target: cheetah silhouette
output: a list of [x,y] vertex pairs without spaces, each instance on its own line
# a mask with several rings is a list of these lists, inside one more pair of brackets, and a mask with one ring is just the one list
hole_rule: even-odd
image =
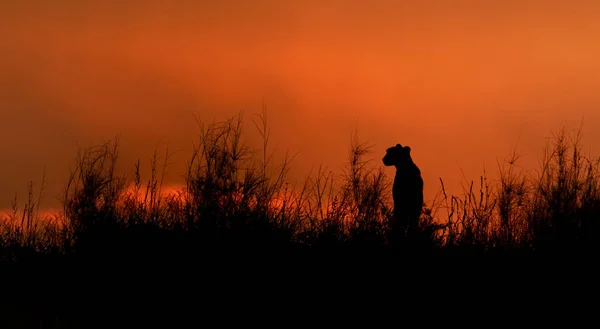
[[411,148],[407,146],[398,145],[388,148],[385,155],[382,160],[385,166],[395,166],[396,172],[392,192],[394,204],[394,209],[393,218],[390,223],[391,233],[396,238],[414,235],[417,229],[423,203],[423,181],[420,170],[414,162],[410,154]]

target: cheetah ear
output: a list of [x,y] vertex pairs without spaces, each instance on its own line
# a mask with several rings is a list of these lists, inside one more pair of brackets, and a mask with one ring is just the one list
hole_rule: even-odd
[[411,149],[409,146],[405,146],[404,149],[407,153],[410,153]]
[[402,145],[398,143],[396,146],[398,148],[403,148],[403,146]]

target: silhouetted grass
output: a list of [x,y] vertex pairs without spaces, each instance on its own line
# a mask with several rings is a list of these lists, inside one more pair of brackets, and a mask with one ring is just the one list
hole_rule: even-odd
[[600,218],[600,214],[598,206],[599,196],[598,158],[590,158],[582,153],[580,129],[571,136],[562,129],[553,136],[553,144],[548,144],[539,170],[526,171],[519,166],[519,156],[514,152],[498,167],[499,179],[491,185],[483,175],[476,189],[473,182],[466,188],[462,196],[447,196],[442,182],[441,196],[437,202],[436,208],[446,210],[447,216],[442,222],[443,247],[470,247],[482,250],[519,250],[549,252],[563,252],[576,250],[590,252],[595,252],[599,233],[597,223]]
[[[549,145],[540,169],[531,173],[518,168],[518,155],[514,153],[498,166],[499,180],[489,183],[485,175],[466,186],[462,196],[448,195],[440,178],[440,192],[431,205],[424,205],[418,235],[390,250],[388,223],[392,214],[391,179],[384,173],[382,163],[368,159],[374,150],[354,134],[350,142],[347,161],[340,176],[322,166],[310,174],[300,186],[289,185],[288,172],[294,156],[286,156],[281,163],[274,163],[269,152],[270,133],[265,111],[254,124],[263,141],[261,150],[253,150],[245,143],[242,114],[222,122],[204,123],[198,120],[199,134],[185,173],[185,188],[174,194],[163,194],[164,175],[170,156],[168,149],[161,165],[156,153],[152,156],[149,181],[143,183],[140,162],[134,164],[132,179],[115,171],[118,160],[118,139],[79,151],[64,191],[64,212],[51,218],[38,218],[43,186],[36,197],[31,184],[25,208],[19,209],[15,199],[12,213],[1,216],[0,255],[4,267],[19,268],[43,277],[42,281],[28,286],[31,294],[65,298],[69,301],[55,306],[50,313],[74,318],[92,309],[86,305],[90,295],[102,296],[101,282],[119,282],[118,286],[136,285],[149,272],[171,271],[165,282],[181,289],[181,285],[199,283],[205,275],[230,273],[221,266],[224,262],[245,268],[245,262],[267,261],[271,264],[305,264],[306,256],[322,266],[331,266],[344,259],[365,260],[361,255],[380,256],[402,265],[402,257],[433,255],[437,253],[465,254],[511,252],[561,252],[577,250],[595,251],[599,234],[600,192],[598,160],[583,156],[578,132],[571,138],[562,130],[554,136],[554,144]],[[68,327],[66,322],[53,319],[58,327]],[[196,273],[194,278],[177,273]],[[29,301],[32,308],[42,307]],[[15,275],[24,280],[18,270]],[[24,294],[17,291],[12,297]]]
[[[3,258],[12,259],[16,256],[7,250],[29,249],[41,253],[84,254],[121,253],[124,248],[140,248],[143,240],[150,244],[157,237],[177,235],[190,248],[227,247],[245,249],[256,247],[296,247],[309,248],[341,246],[384,247],[388,245],[388,222],[392,213],[391,180],[384,172],[382,165],[369,159],[372,149],[354,134],[350,142],[347,162],[340,175],[320,167],[309,175],[301,186],[290,186],[287,175],[294,157],[286,156],[282,163],[274,164],[269,149],[269,130],[265,113],[254,123],[264,142],[261,150],[250,149],[243,138],[242,114],[222,122],[204,123],[198,121],[200,133],[185,174],[185,187],[177,193],[165,195],[163,191],[164,175],[170,155],[167,149],[164,162],[160,165],[156,152],[152,157],[149,181],[141,182],[140,161],[135,164],[132,180],[116,172],[118,157],[118,139],[80,151],[64,192],[64,212],[51,218],[38,218],[43,185],[37,198],[31,184],[26,205],[20,210],[15,199],[12,212],[2,216],[1,235]],[[424,205],[420,223],[420,243],[434,248],[519,249],[542,250],[546,248],[593,246],[599,229],[595,219],[599,212],[600,192],[597,160],[582,155],[579,132],[571,138],[562,130],[554,136],[554,144],[548,146],[540,170],[529,172],[518,168],[519,157],[515,152],[498,166],[498,180],[490,183],[485,176],[465,187],[463,195],[448,195],[440,178],[440,192],[431,205]]]

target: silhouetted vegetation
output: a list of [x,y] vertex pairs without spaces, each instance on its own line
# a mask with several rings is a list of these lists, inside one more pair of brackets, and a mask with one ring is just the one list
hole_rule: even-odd
[[[363,259],[361,255],[385,258],[389,263],[402,262],[402,257],[448,254],[550,253],[574,251],[595,251],[597,238],[600,234],[600,181],[598,160],[583,155],[579,133],[570,136],[563,130],[556,134],[546,153],[539,170],[528,172],[520,169],[516,152],[498,166],[499,180],[490,183],[485,176],[468,185],[461,196],[448,195],[441,179],[440,191],[433,203],[423,207],[417,236],[390,250],[388,223],[392,215],[391,182],[379,160],[370,160],[373,149],[354,135],[350,142],[347,162],[340,175],[320,167],[299,186],[289,185],[288,172],[294,156],[288,156],[280,163],[274,163],[269,148],[270,136],[265,113],[254,123],[263,140],[261,150],[250,149],[243,139],[242,115],[220,122],[207,124],[199,122],[199,135],[185,173],[185,188],[177,193],[164,194],[163,187],[169,152],[161,164],[157,153],[153,155],[149,181],[143,181],[140,162],[132,165],[132,178],[116,171],[119,148],[118,139],[79,151],[64,191],[64,212],[40,219],[39,210],[43,188],[36,192],[30,184],[28,199],[22,209],[14,202],[12,212],[1,216],[0,255],[7,279],[30,283],[5,289],[4,299],[29,307],[35,316],[22,316],[47,327],[79,327],[76,318],[90,316],[89,296],[108,296],[102,285],[111,280],[119,283],[111,288],[143,289],[140,284],[150,272],[155,280],[159,271],[166,271],[166,281],[175,289],[202,279],[203,275],[227,275],[227,271],[215,264],[244,267],[245,261],[257,264],[263,261],[302,265],[308,259],[324,266],[341,259]],[[196,273],[194,278],[181,279],[173,273]],[[124,301],[112,300],[110,304],[126,308]],[[380,159],[385,150],[378,150],[373,159]],[[38,303],[23,296],[41,296]],[[59,303],[49,303],[54,298],[65,300]]]

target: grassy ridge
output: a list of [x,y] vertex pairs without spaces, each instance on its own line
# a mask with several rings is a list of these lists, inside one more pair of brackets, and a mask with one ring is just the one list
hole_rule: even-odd
[[[64,191],[64,211],[52,218],[39,218],[39,200],[31,188],[28,201],[20,212],[15,204],[13,213],[3,215],[0,227],[0,260],[4,284],[2,301],[8,304],[3,310],[17,308],[26,314],[11,311],[7,321],[39,321],[62,328],[77,327],[97,309],[88,303],[112,296],[113,309],[100,312],[104,316],[130,312],[127,302],[113,298],[124,291],[136,291],[136,303],[144,302],[147,290],[169,295],[205,287],[202,293],[217,298],[230,289],[250,289],[253,275],[274,285],[283,284],[290,275],[313,278],[330,270],[342,275],[370,270],[371,284],[380,281],[375,274],[398,269],[422,273],[411,265],[418,263],[447,268],[446,256],[451,254],[454,264],[465,256],[479,255],[495,261],[506,255],[517,261],[521,255],[556,255],[578,253],[595,254],[600,233],[600,185],[598,161],[582,155],[579,134],[569,136],[562,130],[555,136],[538,171],[521,171],[517,165],[518,157],[515,153],[499,169],[499,179],[491,183],[484,177],[468,186],[462,196],[447,195],[442,181],[439,195],[433,203],[423,207],[418,236],[393,250],[388,247],[388,222],[392,213],[390,178],[386,176],[380,163],[366,161],[371,149],[355,137],[351,141],[346,165],[338,176],[321,168],[309,176],[300,187],[287,184],[287,176],[293,156],[287,156],[282,163],[274,164],[268,151],[269,132],[265,113],[255,124],[264,141],[262,150],[251,150],[244,141],[241,115],[217,123],[199,124],[200,133],[185,173],[185,187],[178,194],[162,194],[163,176],[167,160],[161,165],[154,154],[149,181],[142,183],[139,161],[131,179],[117,172],[118,140],[81,150]],[[214,286],[217,279],[228,284]],[[180,305],[176,297],[168,303]]]

